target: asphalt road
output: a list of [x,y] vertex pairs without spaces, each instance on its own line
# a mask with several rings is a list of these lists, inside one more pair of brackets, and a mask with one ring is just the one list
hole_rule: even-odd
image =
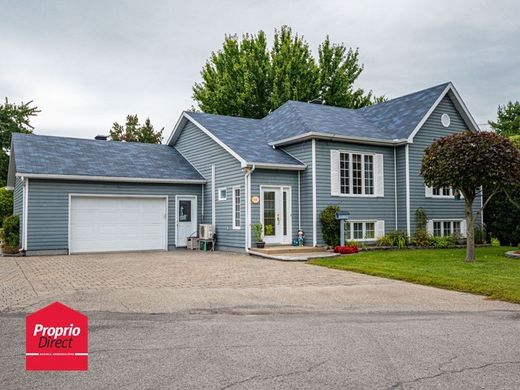
[[399,388],[444,389],[520,389],[520,314],[516,311],[499,311],[445,312],[435,311],[368,313],[330,312],[283,312],[279,308],[273,313],[269,307],[206,310],[173,314],[133,314],[98,312],[88,313],[90,324],[89,372],[25,372],[24,367],[24,313],[0,313],[0,389],[46,389],[50,388],[95,389],[156,389],[163,388],[186,389],[395,389]]

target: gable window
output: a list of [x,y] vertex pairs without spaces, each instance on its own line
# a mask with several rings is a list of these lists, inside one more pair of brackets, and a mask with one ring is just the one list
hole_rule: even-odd
[[225,188],[219,188],[218,191],[218,200],[221,201],[226,200],[227,198],[227,189]]
[[241,192],[240,187],[234,187],[233,190],[233,203],[232,208],[233,216],[233,229],[240,229],[241,227]]
[[345,152],[339,152],[339,194],[344,195],[357,195],[361,196],[366,195],[374,195],[375,191],[374,159],[374,155],[370,154],[366,154]]
[[372,241],[384,235],[384,221],[344,221],[344,227],[345,241]]
[[434,237],[442,237],[449,236],[453,234],[457,234],[465,236],[465,220],[434,220],[428,222],[428,233],[433,234]]

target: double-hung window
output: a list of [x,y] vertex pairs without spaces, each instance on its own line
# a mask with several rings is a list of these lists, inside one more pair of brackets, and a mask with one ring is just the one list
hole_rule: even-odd
[[345,195],[374,195],[374,155],[344,152],[340,152],[340,165],[339,169],[340,179],[340,194]]
[[233,187],[233,192],[232,213],[233,225],[233,229],[240,229],[241,227],[241,192],[240,187]]

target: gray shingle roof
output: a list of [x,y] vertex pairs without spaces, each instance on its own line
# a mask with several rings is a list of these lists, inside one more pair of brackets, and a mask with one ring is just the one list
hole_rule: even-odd
[[249,163],[263,163],[295,165],[299,166],[303,165],[301,162],[279,149],[274,149],[268,145],[268,139],[264,132],[262,120],[218,115],[195,112],[188,112],[187,114],[209,131],[246,161]]
[[350,109],[293,101],[287,102],[264,118],[260,120],[193,112],[187,113],[247,162],[266,162],[282,164],[301,164],[283,151],[271,148],[269,144],[275,144],[279,141],[312,133],[391,142],[397,140],[404,140],[408,138],[439,97],[450,83],[444,83],[439,85],[361,109]]
[[265,124],[266,132],[271,143],[310,132],[314,132],[351,137],[356,137],[392,141],[398,139],[407,139],[441,94],[450,83],[445,83],[427,89],[371,106],[359,109],[350,109],[293,101],[289,101],[262,120]]
[[158,145],[95,140],[14,133],[12,140],[16,169],[17,173],[87,176],[100,176],[130,178],[153,179],[169,181],[180,180],[205,180],[202,176],[185,160],[175,148],[165,145]]

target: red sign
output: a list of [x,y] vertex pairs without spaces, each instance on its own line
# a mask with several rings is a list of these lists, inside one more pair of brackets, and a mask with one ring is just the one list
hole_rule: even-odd
[[58,302],[55,302],[31,314],[26,317],[26,370],[88,370],[88,317]]

